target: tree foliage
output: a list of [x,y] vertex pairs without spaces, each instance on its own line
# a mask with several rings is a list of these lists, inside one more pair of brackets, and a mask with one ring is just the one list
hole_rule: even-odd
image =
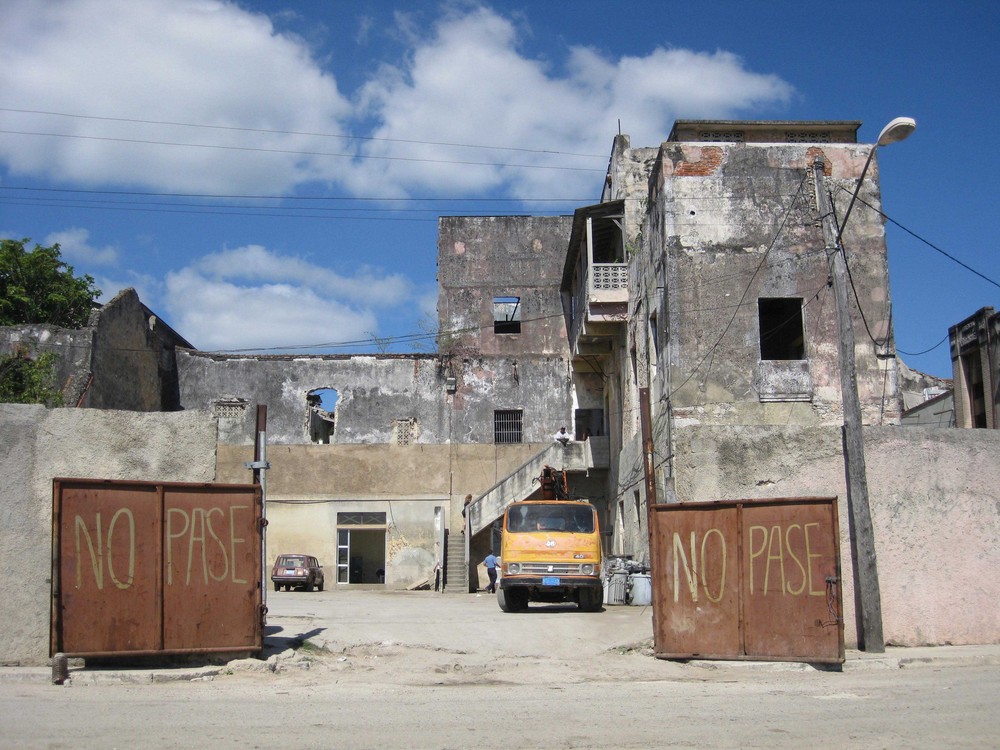
[[56,354],[49,352],[32,359],[19,353],[7,356],[0,356],[0,402],[5,403],[36,404],[45,404],[49,406],[62,406],[62,394],[55,386],[55,374]]
[[72,267],[63,262],[58,244],[47,247],[36,244],[33,250],[26,250],[28,239],[18,240],[0,239],[0,325],[49,324],[67,328],[78,328],[86,325],[94,302],[101,293],[94,285],[95,281],[90,275],[76,276]]

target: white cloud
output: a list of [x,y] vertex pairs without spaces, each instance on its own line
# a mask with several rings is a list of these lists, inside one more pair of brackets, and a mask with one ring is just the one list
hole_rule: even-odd
[[172,326],[202,350],[289,347],[370,339],[369,332],[378,331],[378,322],[371,307],[409,304],[409,284],[399,277],[380,275],[366,269],[351,279],[301,259],[281,256],[259,246],[249,246],[212,254],[177,272],[168,274],[163,304]]
[[[386,32],[409,45],[403,62],[393,65],[362,61],[373,70],[350,104],[301,38],[278,32],[268,17],[220,0],[70,0],[42,3],[32,0],[6,0],[0,35],[0,84],[6,106],[32,110],[257,129],[340,134],[348,121],[372,123],[361,148],[368,159],[350,159],[320,154],[349,153],[358,147],[340,138],[118,122],[0,112],[0,129],[64,133],[74,139],[0,134],[0,157],[12,172],[91,184],[124,184],[193,192],[284,192],[312,179],[341,183],[355,194],[397,196],[420,193],[480,195],[492,190],[519,196],[595,194],[619,118],[634,145],[656,145],[666,136],[675,117],[732,117],[789,100],[793,88],[776,76],[754,73],[733,53],[658,48],[644,55],[611,59],[583,46],[571,48],[563,71],[521,52],[519,32],[512,19],[484,6],[445,14],[428,34],[403,13],[396,13],[397,28]],[[430,142],[491,145],[596,155],[586,159],[573,156],[439,146]],[[213,144],[227,149],[129,143],[114,139]],[[594,171],[481,166],[469,162],[575,167]],[[358,34],[372,34],[362,17]]]
[[[168,190],[282,192],[299,182],[334,173],[336,158],[308,159],[293,151],[347,151],[341,139],[311,136],[119,122],[88,118],[105,117],[254,129],[340,133],[339,120],[350,112],[332,77],[314,63],[300,39],[276,33],[269,19],[217,0],[68,0],[40,3],[33,0],[7,0],[0,32],[0,84],[6,108],[86,115],[84,119],[7,112],[0,114],[3,129],[74,136],[67,138],[14,135],[0,136],[0,156],[14,174],[28,174],[92,184],[128,184]],[[228,148],[179,147],[153,144],[148,141],[209,144]]]
[[386,275],[364,267],[355,276],[348,277],[301,258],[278,255],[257,244],[234,249],[227,249],[201,258],[194,267],[198,272],[211,278],[250,282],[271,282],[307,286],[317,293],[341,298],[356,303],[379,307],[398,305],[410,296],[410,282],[402,275]]
[[99,248],[92,246],[89,242],[90,234],[89,230],[82,228],[73,228],[52,233],[46,236],[42,244],[48,246],[59,243],[61,254],[65,260],[71,264],[80,263],[91,265],[114,265],[118,259],[118,249],[109,245]]
[[[527,58],[519,52],[516,28],[510,20],[484,7],[464,15],[442,19],[431,37],[416,42],[406,67],[382,67],[361,93],[360,104],[381,123],[375,133],[377,138],[492,145],[598,155],[608,154],[619,118],[635,146],[656,145],[665,138],[675,118],[724,118],[789,99],[794,89],[778,77],[750,72],[739,57],[726,52],[702,53],[679,49],[657,49],[645,56],[608,59],[585,47],[572,48],[565,75],[554,74],[544,61]],[[466,149],[376,141],[365,146],[365,154],[388,157],[508,163],[593,168],[595,172],[400,161],[362,162],[349,178],[355,190],[363,193],[389,184],[398,192],[434,189],[444,193],[479,193],[493,188],[521,196],[563,196],[596,191],[607,156],[591,158]]]

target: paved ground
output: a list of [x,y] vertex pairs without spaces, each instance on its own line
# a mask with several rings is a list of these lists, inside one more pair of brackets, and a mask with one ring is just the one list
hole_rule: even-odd
[[749,747],[996,747],[1000,706],[1000,646],[891,649],[883,656],[849,652],[843,671],[828,671],[801,664],[741,662],[668,662],[650,656],[651,610],[641,607],[609,607],[601,613],[581,613],[574,607],[538,606],[525,613],[503,614],[492,596],[333,589],[325,592],[270,592],[266,660],[243,660],[221,665],[162,669],[74,669],[68,686],[51,685],[49,669],[0,669],[0,748],[212,747],[544,747],[548,748]]

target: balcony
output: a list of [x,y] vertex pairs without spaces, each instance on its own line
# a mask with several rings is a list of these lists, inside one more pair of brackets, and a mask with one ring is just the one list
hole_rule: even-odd
[[567,314],[571,348],[575,355],[590,354],[609,345],[607,338],[618,334],[627,320],[628,304],[628,265],[625,258],[623,222],[624,201],[615,201],[578,209],[576,213],[563,276],[562,292],[568,303]]

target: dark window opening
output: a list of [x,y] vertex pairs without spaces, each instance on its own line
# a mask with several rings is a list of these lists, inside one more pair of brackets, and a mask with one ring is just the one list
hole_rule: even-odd
[[962,361],[966,382],[970,411],[971,421],[973,428],[987,428],[986,402],[986,394],[982,368],[982,360],[980,351],[976,350],[962,357]]
[[804,334],[801,298],[760,298],[758,302],[760,341],[760,359],[765,360],[805,360]]
[[519,334],[521,330],[521,310],[519,297],[497,297],[493,299],[494,334]]
[[600,436],[604,434],[604,409],[577,409],[575,412],[575,441],[584,441],[593,436]]
[[494,435],[495,443],[500,444],[513,444],[522,442],[522,416],[523,412],[520,410],[498,410],[494,412]]

